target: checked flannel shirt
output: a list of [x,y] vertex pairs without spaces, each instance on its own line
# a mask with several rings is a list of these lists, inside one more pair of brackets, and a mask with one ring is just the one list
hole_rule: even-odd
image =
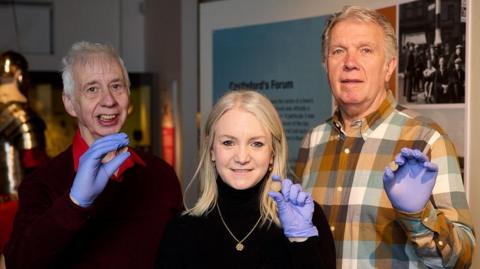
[[[300,149],[295,172],[300,178],[304,187],[322,207],[331,227],[335,242],[337,254],[337,268],[395,268],[466,268],[471,262],[475,238],[455,149],[448,137],[440,127],[432,121],[402,107],[398,106],[390,90],[378,110],[364,118],[351,124],[355,131],[348,135],[343,131],[339,110],[335,112],[332,118],[311,130],[305,137]],[[393,209],[383,187],[383,178],[384,168],[393,160],[402,147],[416,148],[425,153],[440,168],[430,200],[421,212],[410,214]]]

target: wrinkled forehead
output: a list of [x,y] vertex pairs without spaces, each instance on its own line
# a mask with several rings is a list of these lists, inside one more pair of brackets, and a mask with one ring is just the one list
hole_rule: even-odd
[[347,19],[337,23],[332,29],[331,36],[329,41],[327,45],[331,48],[333,46],[345,46],[349,45],[360,46],[364,46],[366,45],[381,48],[385,48],[385,34],[381,26],[374,22],[367,21],[367,22],[354,19]]
[[117,59],[111,55],[103,54],[91,54],[87,56],[79,57],[74,63],[73,67],[76,72],[86,71],[96,73],[108,73],[119,72],[123,76],[121,68],[119,63]]
[[385,34],[381,26],[381,25],[376,22],[375,21],[364,18],[354,17],[347,17],[340,20],[332,27],[331,32],[336,34],[339,30],[349,32],[347,31],[353,28],[351,27],[357,27],[369,32],[374,32],[378,34],[385,35]]

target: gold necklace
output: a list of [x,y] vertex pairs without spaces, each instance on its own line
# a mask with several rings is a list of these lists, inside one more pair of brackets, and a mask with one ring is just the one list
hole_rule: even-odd
[[221,220],[226,229],[229,233],[234,239],[237,243],[235,248],[236,248],[237,251],[242,251],[245,247],[243,243],[252,233],[260,222],[261,218],[261,215],[255,224],[245,237],[243,239],[239,240],[237,238],[232,232],[227,225],[222,215],[219,207],[217,203],[216,206]]

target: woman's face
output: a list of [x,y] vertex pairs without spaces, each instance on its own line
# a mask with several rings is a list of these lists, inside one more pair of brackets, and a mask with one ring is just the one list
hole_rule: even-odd
[[266,174],[272,159],[272,136],[253,114],[242,109],[235,107],[225,113],[217,122],[215,126],[215,134],[211,154],[216,166],[216,170],[224,182],[233,188],[239,190],[247,189],[257,184]]

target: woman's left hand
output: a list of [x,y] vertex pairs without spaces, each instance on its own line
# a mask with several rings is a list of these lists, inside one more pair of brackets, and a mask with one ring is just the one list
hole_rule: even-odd
[[279,176],[274,176],[271,177],[273,181],[281,182],[281,190],[278,192],[270,191],[269,196],[277,202],[278,210],[278,214],[283,227],[284,233],[288,238],[306,238],[316,236],[318,236],[318,229],[312,224],[312,219],[314,208],[314,203],[310,193],[304,192],[300,184],[293,184],[290,179],[281,180]]

